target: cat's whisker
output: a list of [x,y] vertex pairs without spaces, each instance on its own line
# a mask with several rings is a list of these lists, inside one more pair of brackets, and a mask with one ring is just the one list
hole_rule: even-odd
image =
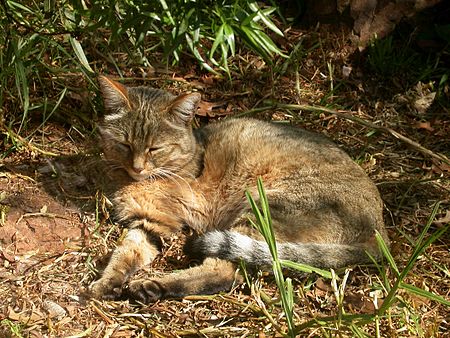
[[195,200],[195,194],[191,186],[187,180],[167,168],[161,167],[162,168],[158,168],[159,172],[165,174],[165,177],[172,180],[174,182],[181,188],[181,185],[179,181],[177,180],[180,180],[185,183],[188,187],[191,193],[191,199],[194,200]]
[[123,168],[123,164],[120,161],[111,159],[105,159],[103,160],[106,165],[110,166]]
[[[131,227],[125,238],[114,252],[101,278],[89,288],[95,297],[116,296],[130,275],[141,267],[152,262],[160,250],[163,238],[187,225],[199,234],[186,243],[186,252],[195,258],[208,258],[199,266],[156,279],[132,282],[127,286],[126,293],[145,303],[192,294],[207,293],[229,290],[236,280],[236,264],[242,260],[251,267],[273,267],[273,251],[277,250],[279,258],[327,269],[364,264],[381,257],[374,234],[377,230],[389,246],[383,220],[383,202],[375,186],[360,167],[338,147],[324,137],[294,127],[277,125],[250,119],[229,119],[193,130],[190,125],[201,98],[199,93],[184,94],[177,97],[162,90],[143,87],[130,88],[101,75],[99,79],[108,116],[101,127],[105,156],[116,157],[117,161],[110,161],[111,168],[126,169],[130,177],[141,182],[123,187],[115,196],[117,214],[125,220],[149,221],[149,226]],[[245,227],[261,218],[257,212],[254,218],[245,195],[246,188],[253,192],[258,191],[263,209],[271,208],[274,233],[282,239],[275,248],[273,233],[266,244],[253,229]],[[255,185],[256,177],[264,177],[267,197],[262,192],[262,181]],[[123,123],[115,123],[117,113],[123,113]],[[149,163],[156,163],[155,168],[149,169]]]
[[116,164],[118,165],[110,165],[108,169],[110,170],[107,172],[110,172],[114,170],[123,169],[124,169],[124,167],[120,165]]
[[182,188],[180,182],[173,177],[173,173],[167,170],[166,168],[160,167],[161,168],[157,168],[157,172],[162,179],[168,179],[175,183],[180,189]]
[[192,195],[192,200],[196,199],[195,198],[195,194],[191,186],[187,180],[181,176],[173,172],[171,172],[171,175],[176,178],[177,178],[185,183],[188,187]]

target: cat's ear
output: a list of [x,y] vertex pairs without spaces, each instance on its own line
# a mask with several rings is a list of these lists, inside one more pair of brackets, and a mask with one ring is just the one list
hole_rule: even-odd
[[128,95],[128,91],[127,87],[105,76],[101,75],[98,78],[100,87],[104,101],[105,109],[113,111],[124,107],[131,108],[131,106]]
[[172,112],[178,120],[180,120],[185,123],[190,123],[195,115],[196,111],[201,100],[201,94],[195,92],[193,93],[180,95],[172,102],[171,109]]

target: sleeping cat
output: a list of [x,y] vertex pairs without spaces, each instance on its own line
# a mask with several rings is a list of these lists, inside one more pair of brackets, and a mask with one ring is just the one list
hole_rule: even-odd
[[[380,257],[374,234],[377,229],[388,243],[383,221],[382,201],[376,187],[361,168],[333,143],[324,137],[298,128],[250,119],[229,119],[194,130],[191,123],[201,98],[198,92],[176,96],[165,91],[146,87],[130,88],[101,75],[99,80],[106,110],[104,121],[99,125],[105,157],[124,169],[135,181],[115,193],[114,203],[118,221],[129,229],[125,238],[114,251],[102,277],[90,286],[91,295],[98,298],[115,298],[123,293],[144,303],[193,294],[210,294],[230,289],[235,279],[236,264],[242,259],[248,266],[263,267],[271,266],[271,254],[259,233],[248,223],[252,216],[245,194],[246,189],[256,198],[256,184],[258,176],[262,178],[268,198],[280,258],[324,268],[335,268],[370,262],[367,252],[376,257]],[[197,235],[188,240],[184,250],[190,255],[204,260],[202,264],[159,278],[132,281],[125,286],[128,277],[138,269],[152,261],[161,249],[161,239],[181,230],[186,225]]]

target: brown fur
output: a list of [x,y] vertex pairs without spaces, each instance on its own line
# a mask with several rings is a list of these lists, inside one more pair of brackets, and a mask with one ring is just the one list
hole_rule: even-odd
[[160,90],[140,87],[127,88],[105,77],[99,77],[108,113],[100,128],[106,157],[126,170],[136,181],[116,193],[114,201],[118,220],[129,227],[128,235],[115,251],[101,278],[90,286],[94,297],[114,297],[122,292],[122,288],[130,274],[154,259],[158,252],[158,238],[181,230],[184,225],[191,227],[200,236],[189,240],[185,251],[199,258],[206,258],[201,266],[192,268],[157,279],[131,282],[125,289],[125,295],[147,302],[167,297],[180,297],[191,294],[216,292],[229,289],[235,277],[235,264],[241,257],[251,265],[266,266],[270,261],[266,245],[248,224],[248,218],[252,216],[244,192],[248,189],[256,198],[256,179],[261,176],[266,188],[281,258],[326,268],[369,262],[366,250],[377,258],[378,252],[374,235],[377,229],[387,241],[382,215],[382,202],[376,188],[361,168],[333,143],[322,136],[296,128],[249,119],[231,119],[193,131],[190,124],[201,96],[195,93],[176,97]]

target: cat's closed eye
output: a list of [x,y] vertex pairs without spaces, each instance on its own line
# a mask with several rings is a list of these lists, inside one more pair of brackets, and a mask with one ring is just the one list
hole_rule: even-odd
[[127,152],[125,153],[131,152],[131,146],[129,144],[123,143],[117,143],[116,146],[117,149],[122,152]]
[[161,147],[150,147],[146,149],[146,153],[151,154],[157,152],[163,148]]

